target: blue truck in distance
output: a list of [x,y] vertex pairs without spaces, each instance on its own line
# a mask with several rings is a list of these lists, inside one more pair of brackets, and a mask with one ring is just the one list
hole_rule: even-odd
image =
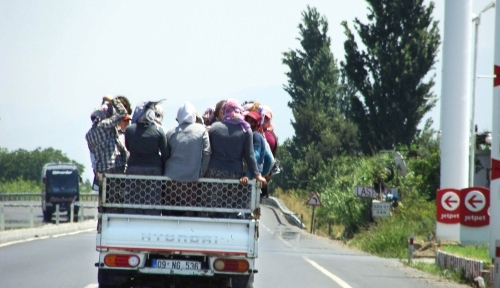
[[[70,210],[71,204],[80,201],[80,193],[79,186],[81,179],[77,166],[73,163],[67,163],[55,162],[45,164],[42,170],[42,193],[41,200],[42,204],[43,216],[45,222],[51,222],[52,216],[56,209],[56,205],[59,204],[59,212],[68,212],[68,220],[70,216]],[[74,205],[74,218],[76,222],[78,217],[79,207],[80,206]]]

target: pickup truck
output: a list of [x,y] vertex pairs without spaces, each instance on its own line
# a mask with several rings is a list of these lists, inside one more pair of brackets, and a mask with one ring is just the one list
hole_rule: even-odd
[[260,207],[260,182],[250,181],[248,185],[241,185],[238,180],[200,178],[198,182],[184,183],[174,181],[166,177],[133,175],[104,174],[100,178],[99,213],[96,240],[96,249],[99,253],[99,259],[97,263],[99,287],[217,287],[253,287],[254,274],[258,272],[255,266],[255,261],[258,256],[258,246]]

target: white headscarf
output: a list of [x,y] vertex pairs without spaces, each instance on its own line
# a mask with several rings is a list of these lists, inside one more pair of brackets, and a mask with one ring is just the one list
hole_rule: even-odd
[[191,124],[196,122],[196,110],[192,104],[188,102],[185,102],[183,106],[180,107],[178,111],[176,120],[177,120],[179,124],[187,123]]

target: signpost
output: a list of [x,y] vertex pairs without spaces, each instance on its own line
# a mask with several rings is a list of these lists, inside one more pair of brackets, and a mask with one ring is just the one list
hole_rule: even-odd
[[460,221],[461,227],[460,232],[460,240],[461,244],[485,244],[489,242],[489,227],[490,217],[488,212],[490,205],[490,196],[489,189],[484,187],[469,187],[461,190],[460,201],[461,201],[460,210]]
[[[378,192],[373,187],[361,186],[356,186],[354,190],[354,191],[356,197],[377,199],[379,197]],[[394,187],[385,187],[382,193],[386,196],[389,194],[396,196],[398,195],[398,189]]]
[[390,214],[391,208],[391,203],[387,202],[379,202],[375,200],[372,203],[372,216],[375,217],[389,217],[392,215]]
[[460,190],[456,189],[448,188],[437,190],[436,197],[436,235],[437,239],[441,240],[456,241],[460,241]]
[[488,242],[490,215],[489,217],[490,198],[489,189],[484,187],[471,187],[460,190],[448,188],[438,190],[436,196],[436,237],[441,240],[457,241],[464,245],[471,245],[484,244]]
[[315,220],[315,207],[318,206],[322,206],[322,204],[319,195],[315,190],[310,196],[307,202],[305,204],[313,207],[312,214],[311,226],[310,233],[313,233],[313,231]]

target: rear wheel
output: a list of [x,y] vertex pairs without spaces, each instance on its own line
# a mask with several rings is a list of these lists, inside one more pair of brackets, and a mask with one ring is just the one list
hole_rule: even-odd
[[123,287],[124,283],[125,285],[128,280],[128,276],[124,274],[119,271],[114,271],[103,269],[98,269],[98,278],[99,288],[104,288]]
[[254,273],[249,275],[235,276],[231,278],[232,285],[230,286],[233,288],[253,288],[254,277]]
[[[79,208],[78,206],[74,206],[73,211],[74,212],[73,215],[73,220],[74,222],[78,222],[79,216],[78,218]],[[71,209],[68,209],[67,213],[68,217],[68,221],[70,219],[71,215]]]
[[43,211],[43,218],[44,222],[51,222],[52,220],[52,212],[47,210],[45,211]]

